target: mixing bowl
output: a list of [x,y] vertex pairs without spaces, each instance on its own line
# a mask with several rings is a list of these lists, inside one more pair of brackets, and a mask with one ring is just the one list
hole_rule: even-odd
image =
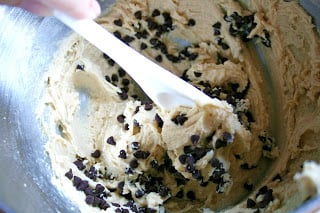
[[[54,55],[62,39],[71,34],[70,30],[53,17],[40,18],[20,9],[0,6],[0,116],[0,212],[80,212],[61,192],[59,192],[51,182],[52,172],[49,159],[44,149],[44,145],[47,140],[36,117],[36,108],[44,90],[43,76]],[[320,1],[312,0],[299,2],[314,17],[316,25],[320,27]],[[307,208],[312,209],[320,202],[318,197],[301,206],[296,212],[306,212]],[[112,1],[103,1],[103,8],[107,7]]]

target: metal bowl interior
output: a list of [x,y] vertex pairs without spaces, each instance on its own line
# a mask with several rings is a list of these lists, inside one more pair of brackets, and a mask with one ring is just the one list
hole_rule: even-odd
[[[52,172],[49,159],[44,149],[46,138],[36,117],[36,107],[42,95],[44,75],[60,43],[71,31],[53,17],[43,18],[34,16],[20,9],[1,6],[0,11],[0,122],[0,148],[1,152],[0,159],[0,212],[80,212],[63,194],[57,190],[51,182]],[[299,3],[314,17],[316,25],[320,27],[320,1],[309,1],[305,0]],[[111,1],[103,1],[103,9],[110,5]],[[320,201],[316,199],[313,203]]]

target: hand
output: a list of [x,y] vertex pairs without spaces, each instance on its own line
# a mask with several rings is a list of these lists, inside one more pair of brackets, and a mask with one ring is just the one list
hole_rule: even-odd
[[59,10],[64,12],[75,18],[88,18],[92,19],[97,17],[101,11],[99,4],[94,0],[0,0],[0,4],[5,4],[13,6],[17,6],[27,10],[37,15],[43,16],[47,16],[51,15],[53,10]]

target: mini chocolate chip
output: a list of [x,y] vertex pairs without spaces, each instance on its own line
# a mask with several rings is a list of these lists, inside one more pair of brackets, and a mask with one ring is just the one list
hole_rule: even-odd
[[128,44],[135,40],[135,38],[131,36],[127,35],[125,35],[122,39],[124,42]]
[[112,74],[111,79],[112,82],[118,82],[119,80],[118,75],[116,74]]
[[149,157],[150,153],[149,151],[141,151],[140,150],[136,151],[133,155],[138,159],[147,159]]
[[139,150],[140,149],[140,145],[139,142],[132,142],[131,145],[131,149],[135,150]]
[[105,78],[106,81],[110,83],[111,82],[111,78],[110,77],[106,75]]
[[162,128],[164,123],[162,119],[159,115],[160,114],[156,113],[155,118],[155,120],[159,128]]
[[165,186],[161,185],[163,186],[160,186],[159,191],[159,195],[163,197],[167,196],[169,193],[169,189]]
[[120,153],[118,157],[124,159],[128,158],[127,157],[126,151],[124,150],[120,150]]
[[72,169],[68,169],[70,170],[66,173],[65,174],[66,177],[71,180],[73,178],[73,174]]
[[180,155],[179,158],[178,158],[181,164],[186,164],[186,160],[188,156],[189,155],[184,154],[182,155]]
[[132,159],[134,160],[131,160],[129,164],[132,169],[134,169],[138,167],[139,165],[139,161],[138,163],[137,159]]
[[187,195],[187,198],[191,200],[195,200],[196,198],[195,193],[192,191],[188,191],[186,195]]
[[159,165],[157,161],[156,160],[152,160],[150,163],[152,168],[157,169],[159,169]]
[[218,138],[215,144],[215,148],[218,149],[222,147],[226,147],[227,145],[227,141],[219,139]]
[[219,168],[223,165],[222,164],[218,159],[214,158],[213,157],[210,161],[211,166],[214,168]]
[[81,181],[76,187],[77,190],[80,191],[85,191],[85,189],[89,187],[88,181]]
[[196,21],[195,20],[191,18],[190,20],[189,18],[187,25],[190,26],[195,26],[196,25]]
[[141,198],[144,194],[145,196],[145,192],[142,190],[140,189],[135,192],[135,197],[137,198]]
[[160,63],[161,63],[163,59],[162,60],[162,55],[159,55],[155,57],[155,60]]
[[121,67],[118,69],[118,73],[119,77],[124,77],[126,75],[126,71],[122,68]]
[[183,190],[179,190],[181,191],[178,191],[176,195],[174,196],[178,198],[183,198],[184,195]]
[[281,174],[277,174],[277,175],[273,177],[272,181],[276,181],[277,180],[281,181],[282,179],[280,175]]
[[193,145],[199,144],[198,143],[200,139],[200,136],[198,135],[192,135],[190,138]]
[[125,92],[119,92],[116,94],[118,94],[121,100],[127,100],[128,98],[128,94]]
[[130,84],[130,80],[126,78],[123,78],[122,81],[122,85],[127,86]]
[[125,170],[125,174],[132,175],[134,174],[134,170],[133,172],[132,168],[126,168]]
[[91,156],[94,158],[98,158],[102,155],[101,154],[100,150],[95,150],[92,154],[91,152]]
[[122,114],[117,116],[117,121],[120,123],[124,123],[125,122],[125,118],[127,118]]
[[211,26],[214,28],[219,29],[221,28],[221,22],[217,21],[219,22],[217,22]]
[[146,102],[144,105],[144,109],[147,111],[149,111],[153,109],[153,106],[151,102]]
[[240,165],[241,168],[245,170],[250,170],[255,168],[258,166],[250,165],[248,163],[244,163]]
[[192,171],[192,177],[195,179],[199,180],[201,177],[201,172],[200,171],[196,169],[197,170]]
[[223,141],[224,140],[230,143],[231,142],[233,141],[233,137],[231,133],[225,132],[222,134]]
[[142,42],[140,45],[140,50],[146,50],[144,49],[148,48],[147,44],[146,44]]
[[134,14],[135,18],[139,20],[143,19],[142,18],[142,12],[140,11],[136,11]]
[[92,195],[87,195],[85,201],[88,205],[92,205],[94,201],[94,196]]
[[119,31],[115,31],[114,33],[113,31],[113,35],[119,39],[121,39],[122,36],[120,32]]
[[96,194],[100,194],[105,191],[105,187],[103,185],[99,184],[98,183],[95,187],[95,192]]
[[121,207],[121,205],[117,203],[112,202],[111,204],[116,207]]
[[81,172],[83,170],[85,169],[85,165],[84,165],[82,160],[81,159],[77,159],[77,160],[73,162]]
[[104,200],[102,200],[99,206],[100,209],[105,210],[110,207],[108,203]]
[[253,184],[247,183],[245,183],[244,186],[245,189],[249,191],[252,191],[253,189]]
[[175,117],[170,120],[173,121],[176,125],[180,125],[182,126],[188,119],[186,115],[187,114],[181,113],[183,114],[179,114]]
[[116,141],[115,141],[113,136],[111,136],[107,139],[107,143],[111,145],[116,145]]
[[202,73],[200,72],[194,72],[195,77],[199,78],[200,77],[202,76]]
[[159,25],[158,26],[158,22],[157,24],[152,18],[147,18],[146,20],[148,28],[148,29],[152,31],[153,30],[157,29]]
[[82,64],[78,64],[76,67],[76,69],[84,71],[85,67],[86,66]]
[[123,182],[119,182],[117,186],[117,187],[121,192],[123,190],[125,183],[126,182],[121,181]]
[[115,19],[113,23],[117,26],[121,27],[123,24],[121,19],[117,19],[116,21]]
[[94,195],[93,190],[89,187],[85,189],[84,192],[86,195]]
[[114,66],[115,65],[115,61],[114,60],[110,58],[108,61],[108,63],[110,66]]
[[156,17],[160,15],[161,14],[159,10],[158,9],[154,9],[151,16],[154,17]]
[[221,42],[221,46],[223,50],[225,50],[229,49],[229,45],[223,42],[222,44]]
[[246,204],[247,208],[254,208],[256,206],[256,202],[250,198],[248,198],[247,201],[247,206]]
[[127,122],[124,126],[124,130],[128,131],[129,129],[129,124]]

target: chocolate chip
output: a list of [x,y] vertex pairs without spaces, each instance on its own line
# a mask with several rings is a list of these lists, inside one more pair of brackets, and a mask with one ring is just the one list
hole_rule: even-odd
[[122,39],[124,42],[128,44],[135,40],[135,38],[131,36],[127,35],[125,35]]
[[124,123],[125,122],[125,118],[127,118],[122,114],[117,116],[117,121],[120,123]]
[[117,203],[112,202],[111,204],[116,207],[121,207],[121,205]]
[[253,184],[247,183],[245,183],[244,186],[245,189],[249,191],[252,191],[253,189]]
[[169,189],[165,186],[161,185],[163,186],[160,186],[159,191],[159,195],[163,197],[166,197],[169,193]]
[[83,160],[79,159],[77,159],[77,160],[73,162],[80,171],[84,170],[85,169],[85,165],[83,164]]
[[173,63],[178,63],[180,60],[181,59],[177,56],[170,54],[166,54],[166,58]]
[[272,181],[276,181],[277,180],[282,181],[282,179],[280,175],[281,174],[277,174],[277,175],[273,177]]
[[122,36],[120,32],[119,31],[115,31],[114,33],[113,31],[113,35],[119,39],[121,39]]
[[124,159],[128,158],[127,157],[126,151],[124,150],[120,150],[119,156],[117,157]]
[[161,63],[163,59],[162,60],[162,55],[159,55],[155,57],[155,60],[160,63]]
[[196,169],[197,170],[192,171],[192,176],[193,178],[198,180],[201,179],[202,175],[201,177],[201,172],[200,171]]
[[107,143],[111,145],[116,145],[116,141],[115,141],[113,136],[111,136],[107,139]]
[[212,158],[210,161],[211,166],[214,168],[221,168],[223,164],[217,159],[216,158]]
[[174,196],[178,198],[183,198],[184,194],[183,190],[179,190],[181,191],[178,191],[176,195]]
[[115,19],[113,23],[117,26],[121,27],[123,24],[121,19],[117,19],[116,21]]
[[199,78],[200,77],[202,76],[202,73],[200,72],[194,72],[195,77]]
[[250,165],[247,163],[243,163],[245,164],[241,164],[240,167],[245,170],[250,170],[255,168],[258,166]]
[[106,75],[105,78],[106,81],[110,83],[111,82],[111,78],[110,77]]
[[129,164],[132,169],[134,169],[138,167],[139,165],[139,161],[138,163],[137,159],[132,159],[134,160],[131,160]]
[[97,176],[97,172],[96,168],[92,165],[91,165],[89,170],[85,170],[84,174],[88,177],[93,180],[96,180]]
[[147,44],[146,44],[142,42],[140,45],[140,50],[144,50],[148,48]]
[[72,169],[68,169],[70,170],[66,173],[65,174],[66,177],[71,180],[73,178],[73,174]]
[[143,19],[142,18],[142,12],[140,11],[136,11],[134,14],[135,18],[139,20]]
[[88,205],[92,205],[94,202],[94,198],[96,198],[92,195],[87,195],[85,201]]
[[225,57],[224,57],[218,53],[217,56],[217,64],[223,64],[227,61],[229,60]]
[[119,92],[116,94],[118,94],[121,100],[127,100],[128,98],[128,94],[127,93],[122,91],[123,92]]
[[144,105],[144,109],[147,111],[149,111],[153,109],[153,107],[152,102],[146,102]]
[[188,119],[186,115],[187,114],[181,113],[183,114],[179,114],[175,117],[170,120],[173,121],[176,125],[180,125],[182,126]]
[[140,189],[135,192],[135,196],[136,198],[140,198],[145,195],[145,192],[142,190]]
[[89,187],[88,181],[81,181],[81,183],[76,186],[76,189],[79,191],[85,191],[85,189]]
[[217,21],[219,22],[217,22],[211,26],[216,29],[221,29],[221,22]]
[[125,174],[132,175],[134,174],[134,172],[132,168],[126,168],[125,170]]
[[218,149],[224,147],[228,146],[227,145],[227,141],[219,139],[218,138],[215,144],[215,148]]
[[149,151],[141,151],[140,150],[136,151],[133,155],[138,159],[147,159],[149,157],[150,153]]
[[91,152],[91,157],[95,158],[99,158],[101,155],[101,154],[100,150],[95,150],[92,154]]
[[231,133],[226,132],[225,131],[222,135],[223,140],[228,141],[226,142],[231,143],[233,141],[233,137]]
[[123,189],[125,184],[126,183],[122,181],[118,183],[117,187],[121,192]]
[[152,18],[147,18],[146,20],[148,28],[148,29],[152,31],[153,30],[157,29],[159,25],[158,26],[158,22],[157,24]]
[[125,124],[124,126],[124,130],[128,131],[129,129],[129,124]]
[[192,135],[190,138],[193,145],[199,144],[198,143],[200,139],[200,136],[198,135]]
[[126,75],[126,71],[120,67],[118,70],[118,73],[119,77],[124,77]]
[[188,191],[186,195],[187,195],[187,198],[191,200],[195,200],[196,198],[195,193],[192,191]]
[[76,67],[76,69],[84,71],[85,67],[86,66],[82,64],[78,64]]
[[103,185],[99,184],[98,183],[95,187],[95,194],[100,194],[104,192],[105,191],[105,187]]
[[161,14],[159,10],[158,9],[154,9],[151,16],[154,17],[156,17],[160,15]]
[[187,25],[190,26],[195,26],[196,25],[196,21],[195,20],[191,18],[190,20],[189,18]]
[[256,206],[256,202],[253,200],[249,198],[247,200],[247,205],[246,203],[247,208],[254,208]]
[[178,158],[181,164],[186,164],[186,160],[188,156],[189,155],[184,154],[182,155],[180,155],[179,158]]
[[164,123],[162,119],[158,114],[159,113],[156,113],[155,118],[155,120],[159,128],[162,128]]
[[114,60],[110,58],[109,60],[108,58],[108,63],[110,66],[114,66],[115,65],[115,61]]

